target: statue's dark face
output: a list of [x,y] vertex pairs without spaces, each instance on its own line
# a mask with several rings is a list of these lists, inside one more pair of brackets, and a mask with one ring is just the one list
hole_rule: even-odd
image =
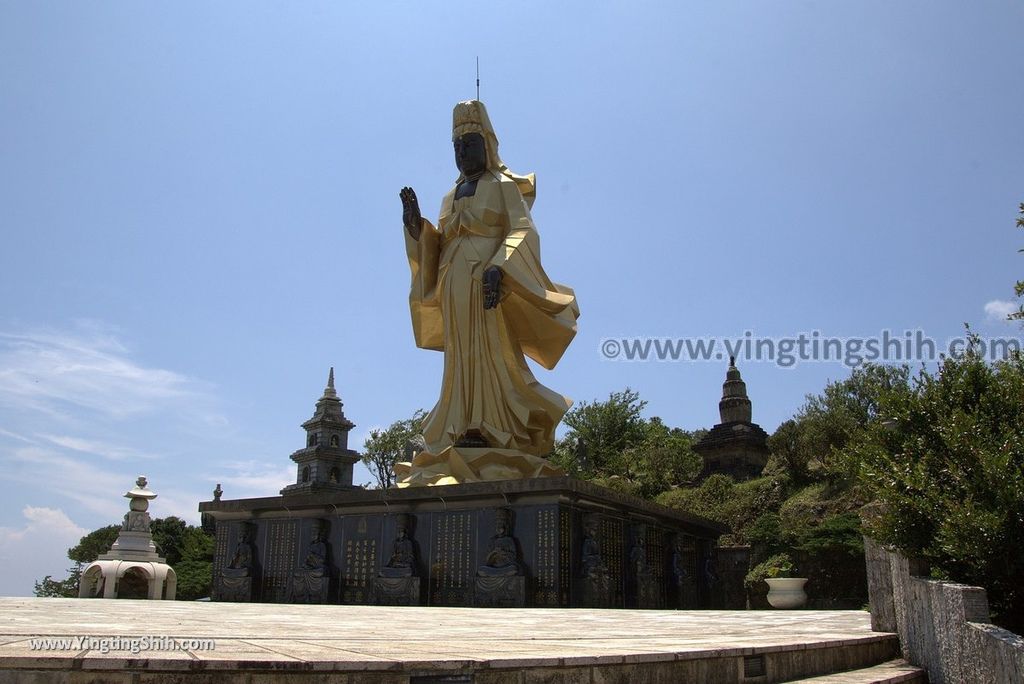
[[464,134],[454,141],[455,160],[457,166],[464,176],[470,177],[482,173],[486,168],[486,147],[484,139],[480,133],[473,132]]

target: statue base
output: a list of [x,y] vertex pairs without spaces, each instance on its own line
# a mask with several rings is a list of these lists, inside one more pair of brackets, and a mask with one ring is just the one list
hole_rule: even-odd
[[320,604],[327,603],[330,595],[330,578],[326,576],[315,576],[304,573],[295,573],[292,578],[291,595],[290,603],[303,604]]
[[416,577],[377,577],[374,582],[374,605],[387,605],[410,606],[420,605],[420,579]]
[[577,606],[587,608],[601,608],[618,607],[616,597],[612,592],[611,579],[607,574],[596,574],[581,579],[578,589]]
[[635,603],[635,607],[639,609],[661,609],[665,607],[662,598],[662,592],[649,574],[645,576],[637,576],[635,579],[635,587],[634,591]]
[[[603,608],[647,607],[671,601],[672,607],[691,609],[710,605],[704,569],[723,526],[691,515],[572,478],[558,477],[381,490],[364,490],[202,502],[199,510],[215,520],[214,599],[284,603],[322,598],[320,591],[295,594],[293,583],[315,530],[322,530],[333,582],[327,603],[450,606],[598,607]],[[498,528],[514,542],[519,575],[483,577],[477,571],[486,564]],[[638,600],[634,539],[642,527],[644,538],[652,599]],[[250,578],[230,577],[231,556],[242,539],[250,539],[253,559],[260,559]],[[381,577],[393,557],[397,539],[407,539],[411,577]],[[698,583],[682,595],[676,589],[675,565]]]
[[512,449],[464,447],[450,446],[435,455],[425,451],[416,455],[411,462],[398,462],[394,467],[398,487],[432,486],[564,476],[564,472],[546,459]]
[[490,577],[478,576],[475,583],[474,606],[479,607],[525,607],[526,601],[525,577],[520,576],[496,576]]
[[222,576],[219,581],[218,589],[216,593],[215,600],[233,602],[250,602],[253,600],[252,583],[252,577],[234,577]]

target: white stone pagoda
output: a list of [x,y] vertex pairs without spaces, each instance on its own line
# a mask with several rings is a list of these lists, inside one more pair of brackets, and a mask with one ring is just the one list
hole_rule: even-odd
[[146,580],[148,587],[148,599],[161,599],[174,600],[176,591],[176,576],[174,571],[157,552],[150,529],[151,519],[147,511],[150,500],[158,497],[147,486],[146,476],[139,476],[134,487],[123,496],[130,499],[130,510],[126,515],[117,539],[106,554],[101,555],[84,569],[80,581],[79,598],[117,598],[119,581],[130,573],[140,575]]

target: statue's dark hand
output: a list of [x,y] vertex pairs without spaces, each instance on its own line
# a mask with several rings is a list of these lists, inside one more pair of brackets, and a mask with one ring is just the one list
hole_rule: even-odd
[[418,240],[421,232],[421,215],[416,195],[414,191],[411,187],[404,187],[400,192],[400,196],[403,206],[403,223],[410,235],[414,240]]
[[491,309],[497,306],[500,295],[500,285],[503,275],[501,269],[496,266],[490,266],[483,272],[483,287],[484,309]]

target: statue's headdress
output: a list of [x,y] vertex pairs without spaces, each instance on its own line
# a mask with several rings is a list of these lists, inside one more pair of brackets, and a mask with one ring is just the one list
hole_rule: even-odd
[[498,141],[484,104],[478,100],[470,100],[457,103],[453,111],[453,141],[465,134],[473,132],[480,133],[484,138],[487,154],[487,168],[494,173],[501,174],[515,181],[528,206],[531,207],[536,194],[535,177],[532,173],[525,176],[516,175],[508,169],[501,160],[498,151]]

